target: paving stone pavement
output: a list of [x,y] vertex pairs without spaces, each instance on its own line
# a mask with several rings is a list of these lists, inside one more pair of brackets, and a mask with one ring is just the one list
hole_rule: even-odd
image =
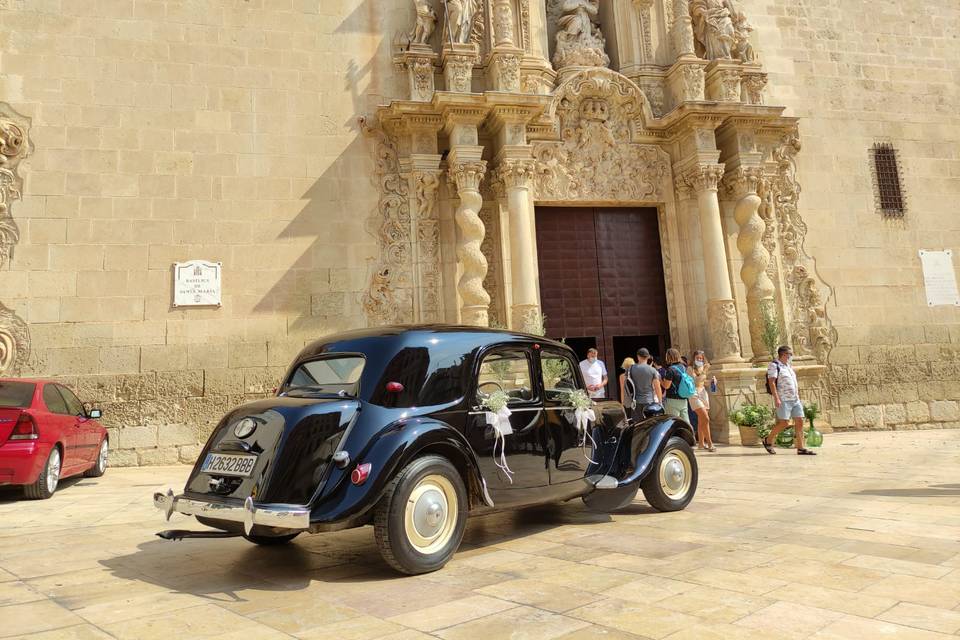
[[[390,639],[615,639],[879,638],[916,639],[957,638],[960,631],[960,431],[830,434],[816,459],[735,447],[700,456],[700,490],[689,510],[673,514],[656,514],[640,498],[625,511],[611,516],[587,512],[580,502],[472,518],[461,550],[444,570],[419,577],[398,577],[379,559],[371,528],[301,537],[285,548],[257,548],[240,539],[165,542],[152,535],[167,526],[151,504],[152,491],[182,487],[188,467],[110,469],[104,478],[65,481],[52,501],[21,501],[11,489],[0,490],[0,637],[91,639],[209,638],[250,640],[279,638]],[[189,519],[175,515],[172,527],[192,527]]]

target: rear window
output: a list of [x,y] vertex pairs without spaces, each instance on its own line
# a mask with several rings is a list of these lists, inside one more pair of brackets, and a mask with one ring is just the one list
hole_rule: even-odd
[[0,382],[0,407],[15,408],[29,408],[31,404],[33,395],[35,391],[35,384],[19,382]]
[[287,383],[286,388],[288,395],[296,395],[300,392],[312,393],[338,393],[343,391],[351,395],[356,395],[365,362],[364,356],[346,355],[324,358],[302,363],[294,371]]

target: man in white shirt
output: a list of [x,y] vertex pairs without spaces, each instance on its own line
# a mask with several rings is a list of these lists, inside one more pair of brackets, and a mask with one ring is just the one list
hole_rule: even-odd
[[606,386],[608,382],[608,373],[606,368],[604,362],[598,359],[598,351],[595,347],[588,350],[586,359],[580,362],[580,368],[587,386],[587,390],[591,398],[596,399],[604,398],[606,395]]
[[791,365],[793,353],[791,348],[787,346],[781,346],[778,350],[777,359],[770,363],[767,370],[767,382],[770,393],[774,396],[777,420],[776,425],[770,435],[763,441],[763,445],[768,453],[773,454],[777,452],[771,447],[777,436],[793,421],[797,451],[798,455],[816,455],[816,453],[805,448],[804,443],[803,423],[805,415],[803,405],[799,398],[798,382],[796,374]]

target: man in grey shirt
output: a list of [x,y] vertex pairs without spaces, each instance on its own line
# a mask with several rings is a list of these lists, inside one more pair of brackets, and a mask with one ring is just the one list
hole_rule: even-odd
[[634,391],[633,400],[633,418],[641,418],[645,407],[650,404],[661,402],[660,376],[657,370],[649,365],[650,353],[646,348],[641,348],[637,353],[637,364],[631,367],[627,373]]

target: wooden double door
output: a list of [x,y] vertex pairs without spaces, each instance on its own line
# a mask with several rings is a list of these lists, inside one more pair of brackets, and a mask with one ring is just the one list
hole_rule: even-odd
[[548,337],[566,340],[582,360],[590,347],[596,347],[607,366],[610,381],[607,397],[619,398],[618,380],[620,364],[625,357],[635,357],[639,347],[647,347],[654,356],[661,356],[669,345],[669,326],[657,210],[652,208],[572,208],[538,207],[536,211],[536,226],[541,300]]

